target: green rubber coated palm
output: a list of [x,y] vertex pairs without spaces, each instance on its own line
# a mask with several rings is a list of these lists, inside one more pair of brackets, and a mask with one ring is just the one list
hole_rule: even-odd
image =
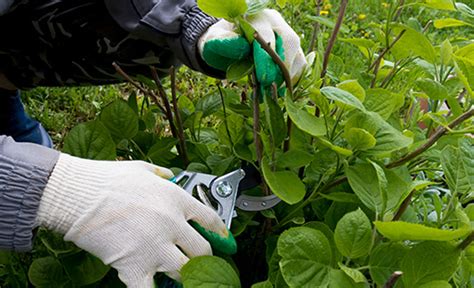
[[[246,39],[242,36],[238,36],[233,38],[215,39],[208,41],[204,44],[202,56],[205,62],[211,66],[222,71],[226,71],[230,65],[249,56],[251,47]],[[268,88],[274,83],[276,83],[278,88],[284,81],[281,70],[271,57],[261,46],[257,41],[253,41],[252,47],[253,51],[253,58],[255,66],[257,79],[264,89]],[[283,39],[277,34],[275,34],[276,40],[275,46],[277,54],[284,60]]]
[[230,231],[226,230],[223,234],[227,235],[227,237],[223,237],[217,233],[213,231],[208,230],[203,227],[197,222],[191,221],[190,223],[210,244],[214,253],[229,255],[234,255],[237,251],[237,244],[233,235]]

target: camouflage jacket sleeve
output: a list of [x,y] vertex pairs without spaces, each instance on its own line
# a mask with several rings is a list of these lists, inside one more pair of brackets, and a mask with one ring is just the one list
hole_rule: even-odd
[[55,165],[59,156],[59,152],[38,145],[26,143],[16,143],[12,138],[0,135],[0,249],[5,249],[19,251],[26,251],[31,249],[32,245],[32,238],[36,215],[42,193],[47,183],[49,176]]
[[197,47],[197,42],[199,38],[207,29],[211,25],[219,20],[206,14],[199,9],[195,0],[105,0],[106,5],[110,13],[117,23],[123,28],[139,38],[156,43],[165,36],[167,43],[182,63],[193,69],[215,77],[223,77],[222,73],[206,65],[198,54]]

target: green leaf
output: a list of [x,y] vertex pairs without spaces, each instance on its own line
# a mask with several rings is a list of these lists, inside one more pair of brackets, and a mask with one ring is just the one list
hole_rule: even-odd
[[346,174],[348,178],[349,183],[354,192],[359,198],[363,204],[373,211],[377,212],[380,216],[383,211],[383,208],[386,207],[385,196],[383,196],[384,191],[379,182],[377,172],[373,165],[364,163],[358,163],[353,166],[346,167]]
[[146,157],[151,160],[154,164],[159,165],[165,166],[169,165],[171,160],[178,156],[170,150],[178,143],[177,139],[169,137],[165,137],[167,138],[162,138],[156,141],[154,145],[148,150]]
[[345,131],[344,136],[353,149],[354,150],[366,150],[372,148],[376,145],[376,140],[372,134],[365,130],[360,128],[348,128],[350,129],[345,129]]
[[138,116],[133,110],[125,101],[121,100],[117,100],[109,105],[101,112],[100,117],[101,122],[105,125],[115,139],[121,140],[122,139],[131,139],[137,134],[138,130]]
[[314,156],[310,153],[297,149],[292,149],[280,155],[277,159],[277,166],[285,168],[288,168],[293,169],[302,167],[308,165],[314,158]]
[[364,106],[369,110],[378,113],[385,121],[389,118],[392,113],[396,112],[402,107],[404,102],[404,98],[402,94],[394,93],[385,89],[379,88],[374,89],[369,89],[367,92],[367,96],[364,102]]
[[464,142],[462,149],[451,146],[448,146],[443,149],[441,153],[441,163],[446,177],[446,181],[451,191],[455,193],[465,194],[474,191],[474,158],[473,145],[467,142]]
[[465,26],[473,26],[473,25],[464,21],[452,18],[444,18],[442,19],[438,19],[434,20],[434,24],[433,22],[435,28],[440,29],[447,28]]
[[349,92],[335,87],[324,87],[319,91],[325,96],[329,99],[344,104],[346,104],[341,106],[346,108],[346,105],[350,107],[352,107],[362,111],[365,111],[365,107],[359,99]]
[[60,262],[53,257],[49,256],[50,257],[39,258],[33,261],[33,262],[29,268],[28,277],[31,283],[36,287],[42,287],[46,288],[53,287],[68,287],[70,284],[69,279],[65,273]]
[[[329,284],[328,286],[324,286],[322,287],[334,288],[366,288],[368,284],[364,283],[356,283],[351,277],[347,275],[344,271],[335,269],[330,269],[329,278]],[[320,287],[322,286],[312,286],[315,287]]]
[[285,103],[288,114],[293,122],[298,128],[307,133],[313,136],[322,136],[326,134],[326,127],[323,119],[317,117],[311,114],[305,110],[299,109],[292,101],[289,96],[285,98]]
[[69,256],[65,257],[61,260],[68,275],[71,279],[74,284],[78,286],[83,286],[91,284],[97,282],[103,278],[104,278],[110,269],[110,266],[105,265],[101,260],[94,256],[86,252],[82,252]]
[[220,110],[222,106],[222,102],[219,94],[217,93],[213,93],[201,98],[196,102],[195,107],[196,111],[198,111],[202,112],[202,116],[203,118],[211,115],[215,113]]
[[341,254],[352,259],[364,256],[368,254],[370,247],[372,231],[370,221],[362,210],[358,209],[358,210],[346,214],[337,224],[335,231],[334,237],[336,245]]
[[429,7],[434,9],[445,10],[454,11],[457,9],[456,8],[453,3],[455,1],[449,0],[425,0],[420,4],[423,6]]
[[418,56],[431,63],[434,63],[436,59],[436,52],[433,46],[426,36],[420,32],[416,30],[405,25],[399,24],[394,24],[393,29],[394,35],[399,35],[404,29],[405,32],[398,42],[394,45],[391,51],[397,59],[407,58],[409,57]]
[[375,283],[382,287],[385,284],[393,273],[400,270],[400,263],[405,255],[409,250],[404,246],[398,243],[383,243],[379,245],[371,252],[369,262],[369,267],[370,274]]
[[297,203],[302,200],[306,193],[305,186],[294,172],[288,171],[281,171],[273,172],[269,165],[268,160],[264,159],[262,163],[262,169],[263,175],[268,185],[274,194],[284,201],[289,204],[293,204]]
[[383,236],[392,240],[393,241],[409,240],[416,241],[423,241],[427,240],[438,241],[449,241],[458,239],[463,237],[470,233],[470,229],[464,228],[459,229],[455,230],[444,230],[430,227],[415,223],[410,223],[401,221],[387,222],[375,221],[374,223],[377,229]]
[[246,0],[248,6],[248,10],[246,12],[247,15],[257,14],[270,5],[270,0]]
[[351,268],[346,266],[341,263],[338,263],[339,266],[344,273],[348,276],[356,283],[363,283],[367,282],[367,280],[363,273],[356,269]]
[[182,284],[183,282],[184,287],[209,288],[236,288],[241,287],[239,278],[230,264],[229,264],[223,259],[213,256],[199,256],[191,259],[181,270]]
[[278,104],[271,96],[267,94],[264,98],[265,112],[265,118],[271,134],[273,141],[272,146],[276,147],[280,146],[286,138],[287,132],[286,124],[282,110]]
[[357,80],[347,80],[338,84],[337,87],[338,88],[348,92],[354,96],[359,100],[362,102],[365,100],[366,94],[365,89],[361,86]]
[[[334,28],[336,23],[336,22],[327,17],[318,16],[306,15],[306,19],[307,18],[312,21],[314,21],[323,25],[330,28]],[[350,31],[350,30],[347,26],[343,24],[341,27],[340,31],[343,33],[349,33]]]
[[351,150],[338,146],[332,143],[326,139],[322,137],[317,137],[317,142],[328,148],[339,154],[347,157],[352,155],[353,154]]
[[354,194],[342,192],[333,192],[329,194],[321,194],[321,195],[323,198],[337,202],[350,203],[357,203],[359,202],[358,197]]
[[240,16],[244,14],[248,9],[247,4],[245,0],[230,0],[226,1],[214,0],[198,0],[197,3],[200,9],[204,12],[212,16],[219,18],[224,18],[231,21],[235,18]]
[[403,135],[400,131],[397,130],[381,118],[377,113],[373,112],[364,113],[358,112],[348,119],[346,123],[345,129],[356,128],[360,128],[366,130],[376,138],[376,145],[372,148],[365,150],[370,154],[386,154],[406,147],[413,143],[413,139]]
[[420,288],[452,288],[451,284],[449,282],[441,280],[435,280],[437,281],[433,281],[420,285],[422,286],[417,286]]
[[232,63],[228,68],[226,72],[226,79],[230,81],[236,81],[250,74],[253,68],[253,62],[248,58],[246,58],[239,61]]
[[449,96],[447,88],[440,83],[434,80],[426,78],[422,79],[419,79],[415,82],[419,89],[420,89],[430,98],[436,100],[444,100],[448,98]]
[[57,257],[63,254],[76,253],[82,251],[71,242],[67,242],[63,240],[64,236],[53,232],[41,229],[38,234],[39,238],[46,248]]
[[[369,39],[359,38],[351,38],[349,39],[339,39],[340,41],[349,43],[356,46],[366,58],[370,59],[373,55],[372,49],[375,49],[378,45],[373,41]],[[362,99],[358,98],[362,101],[364,100]]]
[[63,152],[82,158],[97,160],[114,160],[116,157],[115,144],[108,130],[101,122],[96,120],[80,124],[72,129],[65,138]]
[[251,287],[252,288],[273,288],[273,285],[270,280],[267,280],[265,281],[253,284]]
[[282,258],[280,262],[280,267],[283,277],[290,287],[306,287],[310,288],[317,287],[326,287],[329,283],[329,271],[332,260],[331,248],[328,240],[324,234],[319,231],[305,227],[292,228],[282,233],[277,244],[278,253]]
[[461,250],[446,242],[439,242],[427,241],[415,245],[404,257],[401,262],[401,269],[403,272],[402,280],[406,287],[417,287],[430,282],[438,280],[449,280],[456,270],[458,266]]

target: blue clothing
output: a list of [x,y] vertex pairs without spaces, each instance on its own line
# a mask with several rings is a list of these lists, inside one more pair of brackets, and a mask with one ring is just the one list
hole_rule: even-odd
[[47,147],[52,148],[52,140],[43,127],[39,122],[32,119],[25,113],[19,92],[0,89],[0,135],[4,135],[11,136],[16,142],[26,142],[39,144]]

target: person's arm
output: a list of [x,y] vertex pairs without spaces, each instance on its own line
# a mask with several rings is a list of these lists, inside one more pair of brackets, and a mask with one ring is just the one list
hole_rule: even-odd
[[26,143],[16,143],[12,138],[0,135],[0,249],[5,249],[19,251],[26,251],[32,249],[32,234],[39,205],[43,190],[46,186],[49,177],[59,157],[59,152],[37,145]]
[[182,63],[191,68],[211,76],[222,78],[226,74],[209,66],[202,60],[197,49],[197,43],[200,36],[212,25],[219,21],[218,19],[207,15],[198,8],[195,0],[105,0],[106,5],[110,13],[117,23],[124,29],[139,38],[162,45],[164,41],[175,54]]

